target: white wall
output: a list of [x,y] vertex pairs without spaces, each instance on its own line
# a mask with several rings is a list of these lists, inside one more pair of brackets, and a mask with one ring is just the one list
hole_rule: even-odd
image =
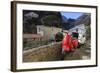
[[[10,28],[11,30],[10,25],[10,7],[11,9],[10,5],[10,1],[12,0],[0,0],[0,73],[12,73],[10,70]],[[25,73],[58,73],[56,72],[61,73],[88,73],[86,72],[91,73],[99,73],[100,71],[100,64],[99,67],[85,68],[70,69],[54,70],[42,71],[38,71],[32,72],[34,71],[28,72]],[[71,4],[69,3],[73,4],[77,4],[92,5],[99,5],[96,3],[100,3],[100,2],[97,2],[100,0],[31,0],[34,1],[46,2],[59,3],[66,3]],[[100,52],[100,46],[99,45],[98,51]],[[100,31],[100,25],[99,26],[98,24],[99,31]],[[100,44],[100,38],[98,39],[98,40]],[[99,58],[99,65],[100,63],[100,57]],[[98,37],[100,37],[100,34],[100,33],[99,33]],[[100,9],[99,12],[97,13],[100,13]],[[100,15],[100,14],[98,15],[99,17]],[[100,22],[99,20],[99,24],[100,24]],[[100,54],[99,52],[99,57],[100,55]],[[100,17],[98,18],[99,19],[100,19]]]

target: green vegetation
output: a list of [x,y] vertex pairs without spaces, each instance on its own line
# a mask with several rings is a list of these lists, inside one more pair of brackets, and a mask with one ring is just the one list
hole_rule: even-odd
[[56,43],[57,42],[62,41],[63,37],[63,34],[60,32],[58,32],[55,36]]
[[[43,24],[47,26],[52,26],[61,27],[60,22],[60,18],[56,17],[58,16],[53,15],[49,15],[47,16],[46,16],[42,18],[41,19]],[[58,24],[59,24],[59,25],[58,26]]]

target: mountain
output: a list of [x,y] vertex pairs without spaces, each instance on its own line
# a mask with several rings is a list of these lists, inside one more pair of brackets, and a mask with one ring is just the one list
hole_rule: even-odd
[[62,26],[64,30],[68,30],[72,27],[73,27],[76,20],[71,18],[68,19],[64,16],[62,16]]
[[64,16],[62,16],[62,23],[67,23],[68,19]]
[[90,20],[90,15],[91,17],[90,13],[83,13],[83,15],[82,15],[78,18],[77,19],[75,23],[75,25],[82,24],[87,24]]

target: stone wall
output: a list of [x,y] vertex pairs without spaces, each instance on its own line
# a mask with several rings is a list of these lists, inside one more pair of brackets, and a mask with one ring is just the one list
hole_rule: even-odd
[[23,52],[23,62],[33,62],[46,61],[56,61],[57,59],[57,61],[61,59],[62,54],[61,53],[61,44],[59,41],[58,43],[56,42],[45,46],[44,46],[37,48],[32,48],[34,49],[27,50]]

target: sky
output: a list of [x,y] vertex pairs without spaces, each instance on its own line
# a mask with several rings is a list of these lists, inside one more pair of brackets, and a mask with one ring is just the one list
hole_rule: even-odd
[[76,12],[61,12],[61,15],[66,17],[67,18],[71,18],[76,19],[84,13]]

